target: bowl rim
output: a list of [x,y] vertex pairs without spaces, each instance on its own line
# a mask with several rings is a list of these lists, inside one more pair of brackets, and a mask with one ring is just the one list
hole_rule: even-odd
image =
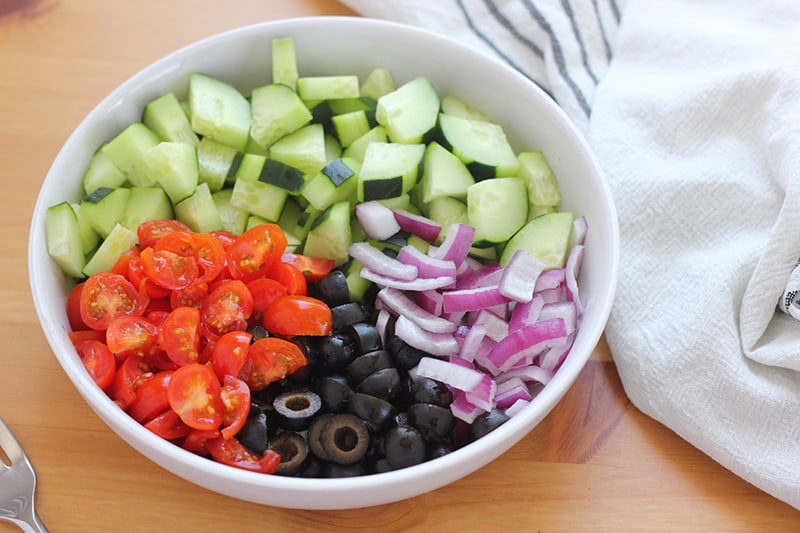
[[[78,124],[59,151],[45,177],[33,211],[28,242],[29,282],[39,321],[52,352],[79,393],[99,417],[128,444],[163,468],[189,481],[214,491],[247,501],[290,508],[315,509],[339,509],[369,506],[401,500],[444,486],[481,468],[512,447],[552,410],[582,370],[600,339],[609,316],[618,279],[619,259],[619,233],[617,215],[610,189],[586,140],[567,116],[540,87],[508,65],[449,36],[398,22],[350,16],[313,16],[258,22],[214,34],[186,45],[154,61],[121,83],[101,100]],[[594,295],[593,308],[597,319],[590,324],[582,324],[579,332],[584,352],[571,354],[550,382],[525,409],[536,412],[535,416],[517,416],[482,438],[483,446],[467,445],[442,457],[400,470],[351,478],[313,479],[263,475],[231,468],[196,455],[158,437],[127,415],[76,365],[77,358],[69,345],[61,310],[49,309],[42,293],[37,290],[53,272],[53,267],[40,259],[47,253],[43,241],[44,211],[50,204],[41,193],[57,179],[56,173],[100,114],[113,113],[115,104],[132,87],[156,75],[167,65],[191,53],[233,39],[247,39],[250,34],[270,33],[299,27],[325,25],[329,27],[345,24],[380,31],[389,30],[420,38],[469,55],[480,64],[491,65],[515,84],[526,84],[547,114],[561,126],[580,154],[595,171],[605,210],[608,214],[607,229],[610,249],[602,251],[609,267],[606,285]],[[354,505],[336,503],[322,496],[326,492],[375,493],[370,500]],[[313,499],[300,502],[245,492],[266,487],[277,493],[308,493]],[[380,494],[387,487],[398,488],[391,494]],[[224,486],[214,486],[210,481],[225,480]],[[61,280],[62,289],[67,290],[67,280]],[[409,491],[410,482],[415,481],[414,489]]]

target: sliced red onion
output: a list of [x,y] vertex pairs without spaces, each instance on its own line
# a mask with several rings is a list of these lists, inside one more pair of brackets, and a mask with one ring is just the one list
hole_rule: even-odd
[[416,367],[415,374],[420,377],[425,377],[439,381],[449,386],[462,391],[470,391],[479,386],[485,374],[481,371],[466,367],[459,364],[432,357],[422,357],[422,358]]
[[440,333],[430,332],[423,329],[409,319],[403,316],[398,316],[395,325],[395,334],[409,345],[432,355],[441,356],[456,355],[459,351],[459,347],[457,341],[452,333]]
[[455,279],[457,273],[455,263],[449,260],[438,259],[422,252],[412,245],[406,245],[399,250],[396,259],[402,263],[415,266],[417,269],[420,277],[429,278],[448,276]]
[[424,291],[436,289],[448,286],[453,283],[453,278],[448,277],[430,278],[420,278],[412,280],[403,280],[377,273],[366,267],[360,271],[360,277],[384,287],[390,287],[402,290],[417,291]]
[[504,413],[509,417],[513,417],[528,405],[530,404],[530,401],[525,400],[521,399],[517,399],[512,405],[505,409]]
[[378,332],[382,342],[382,345],[386,346],[387,338],[387,327],[392,315],[386,309],[380,309],[377,314],[375,327]]
[[457,325],[445,319],[430,313],[418,305],[402,292],[400,290],[389,287],[385,287],[378,292],[376,299],[376,304],[380,309],[383,305],[398,316],[402,316],[408,319],[424,330],[434,333],[451,333],[457,330]]
[[555,318],[559,318],[564,319],[567,336],[577,329],[578,321],[578,316],[577,307],[574,302],[566,301],[549,303],[542,306],[539,316],[539,320]]
[[465,224],[455,223],[450,226],[446,231],[444,240],[438,248],[430,251],[431,255],[437,258],[447,260],[451,260],[455,263],[457,267],[461,265],[467,257],[473,241],[475,230],[474,228]]
[[498,286],[494,286],[482,287],[471,289],[451,290],[443,292],[443,312],[448,313],[463,311],[475,311],[507,303],[508,299],[500,293]]
[[529,302],[533,297],[536,281],[544,269],[544,265],[541,261],[525,250],[519,249],[514,254],[509,262],[503,270],[499,283],[499,287],[501,294],[512,300],[519,302]]
[[556,288],[546,289],[536,292],[541,297],[545,304],[556,303],[563,301],[565,297],[564,291],[563,287],[558,287]]
[[486,336],[497,342],[508,336],[509,332],[508,324],[504,318],[498,315],[489,309],[483,309],[475,313],[470,313],[472,327],[482,325],[486,330]]
[[535,292],[539,292],[544,290],[560,288],[565,284],[565,270],[562,268],[557,268],[544,271],[536,280]]
[[350,256],[360,262],[366,269],[377,274],[395,279],[404,281],[415,280],[418,276],[418,270],[416,266],[405,264],[398,261],[394,258],[388,256],[377,248],[366,242],[358,242],[352,244],[348,250]]
[[584,250],[584,245],[576,245],[571,250],[566,261],[565,274],[565,288],[567,299],[574,302],[579,313],[583,312],[579,294],[579,289],[577,281],[580,271]]
[[585,240],[588,229],[588,224],[585,216],[580,216],[573,221],[573,233],[572,235],[574,243],[578,245],[582,245],[585,244]]
[[460,347],[459,357],[470,362],[474,361],[476,356],[485,345],[484,341],[486,338],[486,328],[481,323],[468,328],[468,331]]
[[358,221],[367,236],[372,239],[379,240],[383,240],[387,239],[398,232],[401,228],[395,217],[394,212],[389,208],[377,201],[372,200],[357,204],[355,208],[355,214]]
[[475,268],[458,276],[456,282],[456,289],[471,289],[496,285],[499,285],[503,272],[503,267],[497,263],[490,263],[477,268]]
[[459,390],[453,390],[453,400],[450,406],[451,411],[454,417],[459,419],[471,425],[477,417],[485,411],[470,402],[466,397],[466,393]]
[[555,372],[561,365],[568,355],[574,342],[575,332],[571,333],[573,334],[568,335],[564,342],[552,347],[539,357],[540,367],[544,370]]
[[537,353],[548,347],[554,346],[567,336],[563,319],[557,318],[548,320],[537,321],[513,332],[507,337],[498,342],[486,356],[488,369],[495,375],[508,370],[527,353]]
[[481,381],[473,390],[465,391],[465,397],[469,402],[485,411],[491,411],[495,404],[495,397],[497,385],[494,379],[487,374],[483,374]]
[[497,383],[496,387],[495,396],[496,407],[504,410],[508,408],[514,403],[519,400],[531,401],[532,397],[528,387],[524,381],[518,377],[513,377],[501,382]]
[[430,243],[436,242],[442,229],[441,225],[430,219],[421,215],[417,215],[401,209],[396,209],[394,212],[394,217],[400,228],[408,232],[417,236]]
[[530,301],[523,303],[517,303],[511,312],[510,318],[508,322],[508,328],[510,332],[518,329],[529,323],[534,322],[538,317],[541,310],[545,304],[542,295],[537,293],[533,297]]
[[503,374],[503,378],[506,380],[517,378],[521,379],[527,383],[535,382],[545,385],[552,379],[554,372],[536,365],[529,365],[529,366],[512,369]]
[[421,307],[434,315],[441,316],[442,312],[442,294],[436,290],[426,290],[424,291],[414,292],[413,294],[415,302]]

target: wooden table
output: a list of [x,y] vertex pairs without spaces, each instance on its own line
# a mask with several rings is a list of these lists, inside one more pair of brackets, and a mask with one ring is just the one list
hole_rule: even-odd
[[[405,501],[366,509],[317,512],[278,509],[238,501],[195,486],[158,467],[133,450],[101,422],[73,388],[53,356],[37,322],[28,285],[26,261],[29,222],[39,186],[59,148],[84,115],[109,91],[141,68],[170,51],[211,34],[253,22],[295,16],[351,14],[334,1],[241,0],[233,2],[187,0],[120,2],[101,0],[0,0],[0,170],[5,191],[0,212],[1,271],[0,300],[0,412],[29,452],[39,474],[38,508],[53,532],[126,531],[179,531],[432,530],[470,531],[488,529],[559,531],[678,530],[800,530],[800,513],[741,480],[634,407],[624,394],[608,347],[602,342],[573,388],[540,426],[502,457],[472,475],[439,490]],[[0,531],[13,531],[13,527],[0,522]]]

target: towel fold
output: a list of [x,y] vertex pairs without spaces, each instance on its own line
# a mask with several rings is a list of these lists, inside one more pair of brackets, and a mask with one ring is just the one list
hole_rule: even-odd
[[800,255],[800,63],[798,59],[800,4],[794,0],[755,2],[748,0],[594,0],[590,3],[567,0],[401,0],[390,2],[343,0],[363,15],[406,22],[447,34],[512,64],[549,92],[584,133],[594,149],[609,180],[619,212],[622,251],[617,297],[607,328],[607,338],[627,394],[639,409],[667,426],[731,471],[794,507],[800,508],[800,325],[800,298],[794,303],[794,291],[800,290],[800,270],[791,275]]

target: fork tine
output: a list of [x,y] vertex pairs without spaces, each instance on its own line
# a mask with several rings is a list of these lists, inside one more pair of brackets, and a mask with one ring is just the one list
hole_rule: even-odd
[[0,447],[11,462],[13,464],[24,462],[27,462],[27,457],[22,447],[14,436],[11,430],[1,416],[0,418]]

